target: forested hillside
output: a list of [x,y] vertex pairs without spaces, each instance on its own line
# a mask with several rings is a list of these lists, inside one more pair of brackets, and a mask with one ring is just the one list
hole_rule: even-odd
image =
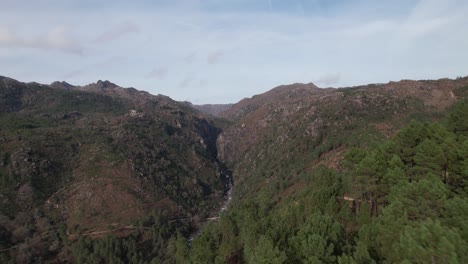
[[312,172],[319,163],[332,168],[339,168],[338,162],[345,151],[352,147],[364,146],[373,141],[385,139],[394,136],[396,132],[412,120],[435,120],[443,118],[448,108],[459,100],[465,97],[468,78],[460,78],[456,80],[445,79],[433,81],[404,81],[337,89],[321,89],[312,84],[295,84],[277,87],[265,93],[241,101],[221,115],[235,122],[223,131],[218,139],[219,156],[228,164],[233,171],[235,183],[234,197],[242,197],[256,193],[266,185],[276,184],[279,189],[287,188],[298,174]]
[[[133,259],[149,261],[154,258],[165,258],[171,255],[166,249],[171,237],[177,237],[177,229],[187,235],[216,210],[223,201],[227,181],[224,166],[217,160],[216,139],[220,131],[201,114],[186,106],[163,96],[153,96],[135,89],[125,89],[109,82],[99,82],[83,87],[55,83],[51,86],[34,83],[23,83],[1,76],[0,84],[0,262],[30,263],[35,262],[83,262],[80,246],[84,240],[91,249],[96,242],[95,250],[107,240],[99,240],[109,235],[124,238],[111,243],[120,243],[124,256],[117,254],[112,258],[120,259],[125,263]],[[109,255],[85,254],[90,261],[105,260]]]
[[319,165],[309,172],[302,172],[294,178],[291,186],[284,188],[268,182],[256,194],[241,198],[222,216],[218,223],[208,226],[194,242],[187,258],[196,263],[402,263],[466,263],[468,259],[466,249],[468,245],[468,188],[468,103],[465,98],[452,109],[449,116],[439,122],[427,122],[413,121],[390,139],[375,140],[364,147],[353,148],[346,151],[339,170]]
[[[462,132],[467,121],[466,99],[468,88],[467,77],[455,80],[421,81],[404,81],[339,89],[319,89],[314,84],[281,86],[263,94],[241,101],[221,115],[235,122],[222,132],[218,140],[219,153],[233,170],[234,184],[234,200],[230,210],[215,224],[206,228],[201,237],[194,241],[190,257],[197,263],[223,261],[230,263],[365,263],[400,262],[404,261],[426,263],[428,258],[442,257],[435,263],[445,263],[447,258],[441,245],[430,245],[416,237],[409,237],[411,232],[418,233],[426,225],[438,225],[461,235],[466,228],[461,226],[468,215],[466,210],[461,208],[448,209],[460,199],[464,199],[464,182],[466,178],[466,142]],[[425,192],[433,189],[432,185],[438,186],[444,197],[442,208],[447,214],[442,217]],[[431,215],[415,218],[410,215],[408,221],[392,226],[392,221],[382,222],[385,216],[403,221],[410,210],[420,210]],[[447,247],[458,246],[449,255],[462,264],[465,258],[455,237]],[[398,253],[402,246],[409,250],[424,249],[424,253],[411,251],[404,255]],[[414,248],[410,249],[400,239],[414,239]],[[453,216],[459,223],[441,220]],[[447,239],[438,235],[432,236],[443,241]],[[464,244],[467,239],[462,237],[459,243]],[[435,152],[422,154],[422,150]],[[389,213],[399,203],[398,209]]]
[[468,225],[468,78],[394,82],[339,89],[322,89],[312,84],[296,84],[281,86],[228,107],[216,117],[203,114],[186,103],[176,102],[167,97],[118,86],[108,81],[100,81],[84,86],[74,86],[62,81],[47,85],[20,82],[0,76],[0,263],[320,263],[468,263]]

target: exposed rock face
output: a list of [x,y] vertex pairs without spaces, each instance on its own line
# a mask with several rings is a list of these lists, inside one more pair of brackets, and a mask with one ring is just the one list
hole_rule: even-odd
[[295,84],[279,86],[265,93],[253,96],[252,98],[246,98],[235,104],[228,109],[220,113],[220,116],[227,118],[231,120],[235,120],[272,102],[292,104],[296,102],[301,100],[301,98],[306,99],[312,95],[316,93],[328,89],[320,89],[312,83],[306,84],[301,84],[295,83]]
[[[347,148],[368,142],[375,138],[390,136],[413,115],[420,114],[425,118],[433,118],[460,99],[468,96],[468,79],[428,81],[405,81],[338,89],[321,89],[313,84],[295,84],[282,86],[232,105],[193,106],[176,102],[165,96],[153,96],[148,93],[131,88],[122,88],[108,81],[101,81],[85,86],[74,86],[64,82],[55,82],[49,86],[35,83],[24,83],[4,77],[0,77],[0,235],[0,247],[5,248],[15,245],[22,252],[30,252],[17,258],[18,261],[31,262],[35,256],[55,257],[62,254],[63,244],[51,236],[41,236],[63,223],[62,236],[76,238],[76,234],[90,233],[116,226],[134,227],[130,223],[141,220],[153,210],[164,212],[170,217],[165,222],[190,220],[184,224],[186,233],[220,206],[231,182],[221,158],[234,170],[234,198],[255,193],[270,183],[294,182],[295,176],[314,169],[318,162],[337,169],[339,157]],[[195,107],[206,113],[215,114],[229,119],[231,123],[216,118],[210,119]],[[223,132],[211,120],[229,125]],[[301,190],[300,184],[291,189]],[[145,234],[137,239],[145,239]]]
[[284,172],[293,174],[313,165],[312,160],[326,152],[340,147],[344,137],[346,141],[367,142],[359,137],[366,133],[369,141],[374,137],[390,136],[413,114],[421,113],[425,116],[441,112],[461,98],[468,86],[468,77],[455,80],[444,79],[432,81],[404,81],[336,89],[331,88],[321,89],[312,84],[296,84],[277,87],[265,93],[241,101],[219,115],[234,121],[232,125],[223,131],[218,140],[218,150],[221,158],[234,167],[235,195],[242,195],[248,191],[238,187],[243,186],[251,191],[260,188],[262,181],[272,178],[289,177]]
[[[227,179],[220,168],[222,164],[217,159],[216,139],[220,131],[202,114],[165,96],[155,96],[130,88],[122,88],[107,81],[102,81],[82,87],[56,82],[50,86],[33,83],[24,83],[0,76],[0,176],[2,181],[0,199],[0,218],[4,215],[10,217],[5,227],[7,233],[21,233],[25,225],[37,225],[33,214],[37,211],[50,222],[64,223],[68,231],[77,230],[107,229],[108,225],[127,225],[148,216],[154,210],[164,211],[172,218],[192,217],[202,219],[223,203]],[[41,245],[48,244],[47,237],[41,238],[33,233],[28,232],[23,235],[14,235],[16,243],[37,236]]]
[[23,103],[22,96],[24,85],[15,80],[6,77],[0,76],[0,84],[2,88],[2,92],[0,98],[0,112],[13,112],[18,111],[21,107]]
[[64,81],[57,81],[50,84],[50,86],[54,88],[60,89],[64,89],[68,90],[76,88],[76,86],[70,84]]

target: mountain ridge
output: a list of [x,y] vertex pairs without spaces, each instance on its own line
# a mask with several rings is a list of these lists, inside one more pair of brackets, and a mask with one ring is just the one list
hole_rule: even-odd
[[[249,238],[246,230],[265,227],[266,212],[284,210],[281,214],[288,216],[298,208],[311,199],[307,194],[316,190],[323,192],[342,182],[336,174],[311,181],[311,176],[332,170],[341,175],[346,165],[343,161],[349,150],[355,148],[371,148],[374,143],[390,138],[413,120],[432,121],[442,120],[453,106],[468,97],[468,78],[391,82],[384,84],[372,84],[346,88],[320,88],[311,83],[282,85],[232,105],[209,105],[205,108],[132,88],[123,88],[108,81],[99,81],[83,86],[74,86],[65,82],[55,82],[50,85],[20,82],[0,75],[0,201],[2,205],[0,213],[0,249],[10,252],[16,261],[27,263],[35,260],[92,262],[117,254],[119,260],[129,262],[132,255],[143,261],[160,260],[172,263],[178,253],[202,263],[212,263],[215,255],[229,263],[249,262],[259,246],[250,243],[260,238]],[[231,178],[234,186],[232,204],[220,216],[216,215],[231,186]],[[216,219],[194,236],[209,219]],[[191,249],[187,248],[187,238],[193,239]],[[302,223],[300,218],[284,224]],[[314,212],[314,203],[304,207]],[[333,201],[342,201],[344,197],[331,197]],[[261,245],[269,245],[263,235]],[[116,247],[104,249],[109,242]],[[214,109],[218,117],[208,115]],[[374,214],[379,210],[373,205],[371,210]],[[337,202],[343,209],[351,207]],[[347,199],[359,199],[348,194]],[[126,252],[125,257],[114,252]],[[346,233],[355,231],[350,226]],[[0,260],[6,256],[0,252]]]
[[[449,82],[451,81],[468,82],[468,76],[464,77],[459,77],[455,79],[446,78],[442,78],[434,80],[413,80],[403,79],[399,81],[390,81],[387,83],[373,83],[365,85],[360,85],[344,87],[331,87],[321,88],[312,83],[305,84],[303,83],[296,83],[288,85],[281,85],[273,88],[267,91],[253,96],[249,98],[245,98],[236,103],[230,108],[220,113],[220,116],[230,119],[234,119],[239,117],[232,116],[236,109],[240,109],[244,105],[251,104],[249,105],[263,104],[267,104],[271,99],[282,95],[287,98],[299,93],[302,95],[307,96],[315,92],[326,90],[355,89],[377,88],[391,89],[395,89],[407,87],[421,87],[421,85],[431,85],[434,83]],[[278,100],[282,100],[282,98],[275,98]],[[252,108],[256,106],[249,106]]]
[[[152,224],[166,228],[160,241],[164,246],[178,230],[188,235],[223,204],[227,186],[227,171],[217,157],[216,138],[220,131],[205,115],[165,96],[155,96],[132,88],[126,89],[103,81],[81,88],[72,88],[64,83],[56,83],[52,86],[35,83],[23,83],[10,78],[0,77],[0,191],[0,230],[8,236],[6,243],[29,249],[32,253],[19,251],[16,259],[20,262],[30,262],[40,257],[61,262],[72,261],[68,242],[88,234],[98,234],[95,239],[103,238],[110,224],[116,231],[111,233],[125,237],[140,230],[149,230]],[[119,228],[132,226],[147,221],[145,229],[130,229],[120,235]],[[48,244],[56,244],[55,249],[47,249]],[[54,235],[62,229],[64,233],[59,236]],[[40,237],[39,233],[50,235]],[[171,220],[160,223],[161,219]],[[25,231],[27,226],[33,231]],[[157,220],[152,214],[160,216]]]
[[[218,151],[222,159],[229,164],[234,164],[233,171],[235,184],[252,187],[256,184],[249,183],[254,177],[260,167],[271,168],[261,173],[271,174],[272,179],[279,176],[273,169],[283,162],[285,168],[290,166],[286,164],[293,156],[298,159],[304,159],[300,151],[311,152],[306,160],[312,161],[327,152],[340,147],[343,142],[355,137],[360,137],[359,133],[370,133],[374,136],[385,137],[393,134],[414,115],[429,116],[444,112],[449,107],[465,96],[468,85],[468,76],[452,80],[448,79],[415,81],[405,80],[383,84],[374,84],[345,88],[317,88],[309,89],[307,85],[295,84],[288,86],[280,86],[262,94],[241,101],[219,115],[233,121],[232,125],[223,131],[218,139]],[[302,165],[294,171],[310,169],[310,165]],[[245,195],[237,187],[233,195]],[[351,139],[359,143],[363,139]],[[271,164],[273,160],[278,164]],[[263,162],[270,162],[259,166]],[[240,182],[243,178],[247,182]],[[270,156],[275,156],[274,160]]]

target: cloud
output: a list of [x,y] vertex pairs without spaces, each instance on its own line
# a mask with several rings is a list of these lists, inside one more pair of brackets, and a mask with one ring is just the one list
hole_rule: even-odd
[[193,82],[193,78],[189,76],[188,76],[182,80],[179,84],[179,88],[183,88],[187,87]]
[[52,29],[46,33],[38,36],[28,38],[16,36],[9,28],[4,27],[0,27],[0,46],[4,46],[16,48],[28,48],[48,50],[58,50],[64,52],[82,55],[84,50],[82,45],[71,37],[69,35],[66,27],[59,26]]
[[463,11],[468,9],[461,7],[457,8],[457,1],[451,0],[442,1],[434,0],[420,0],[413,8],[406,18],[393,17],[369,21],[362,23],[352,23],[342,31],[338,30],[337,33],[342,33],[349,37],[374,37],[379,34],[386,36],[393,36],[398,39],[411,40],[440,32],[445,32],[452,27],[453,24],[459,23],[463,23],[463,17],[465,17]]
[[5,45],[7,45],[15,42],[15,37],[14,37],[9,29],[5,27],[0,27],[0,44]]
[[324,85],[325,86],[329,86],[337,84],[340,80],[341,78],[341,74],[339,73],[330,73],[323,75],[312,81],[316,84]]
[[459,5],[457,1],[449,0],[444,1],[430,0],[421,0],[414,8],[406,20],[401,26],[401,30],[403,34],[409,37],[419,37],[439,32],[443,32],[451,28],[454,23],[461,22],[459,17],[466,17],[465,14],[466,9]]
[[130,21],[129,21],[122,23],[98,36],[95,40],[95,42],[101,43],[105,43],[113,41],[122,37],[125,35],[130,34],[139,33],[140,31],[139,27],[134,23]]
[[305,13],[303,5],[301,2],[302,1],[297,1],[296,3],[298,11],[301,15],[305,15]]
[[202,79],[203,80],[199,80],[199,87],[205,87],[208,83],[206,80]]
[[169,69],[162,67],[158,68],[155,68],[151,71],[145,76],[147,79],[154,78],[156,78],[160,80],[164,79],[167,76],[168,70]]
[[[349,86],[373,82],[404,79],[426,79],[464,75],[468,72],[466,47],[468,43],[467,24],[468,0],[418,0],[372,1],[368,0],[350,1],[294,0],[287,6],[276,0],[264,0],[260,2],[245,0],[217,0],[157,1],[150,5],[120,1],[111,8],[103,4],[98,8],[85,1],[72,0],[76,5],[59,1],[54,5],[47,5],[38,13],[39,4],[27,4],[22,0],[7,0],[19,7],[2,13],[0,17],[0,34],[0,67],[8,74],[22,79],[33,78],[22,72],[35,72],[36,81],[47,82],[56,75],[69,73],[75,83],[100,78],[104,75],[115,81],[122,81],[142,89],[154,89],[154,80],[167,89],[167,95],[179,99],[186,97],[214,100],[213,93],[218,92],[223,101],[249,96],[280,84],[312,81],[321,86]],[[44,44],[37,44],[38,35],[45,39],[57,21],[64,21],[73,31],[62,32],[58,37],[67,38],[74,46],[66,48],[48,40],[50,49],[66,52],[79,51],[83,43],[87,56],[69,56],[65,63],[56,63],[63,59],[60,53],[45,52]],[[92,62],[101,61],[114,55],[123,55],[129,58],[125,63],[113,63],[104,67],[92,66]],[[295,6],[300,1],[306,14],[301,16]],[[34,40],[37,45],[35,50],[24,50]],[[164,76],[161,66],[167,67],[172,72]],[[207,85],[199,85],[199,79],[207,79]],[[112,43],[118,43],[123,45],[107,45],[96,40]],[[74,42],[70,35],[78,37],[79,42]],[[270,1],[274,12],[268,12]],[[153,37],[153,44],[147,41]],[[194,89],[181,89],[188,86]]]
[[366,23],[355,25],[348,27],[343,30],[336,31],[336,33],[345,35],[344,36],[356,38],[357,37],[370,37],[379,34],[383,33],[388,34],[392,32],[397,30],[400,25],[397,22],[388,20],[377,20],[375,21],[371,21]]
[[192,63],[196,60],[197,54],[196,52],[193,52],[189,54],[184,58],[184,61],[187,63]]
[[204,29],[200,26],[194,23],[191,23],[183,21],[177,21],[173,23],[182,29],[192,31],[200,31]]
[[216,64],[224,54],[224,52],[219,50],[217,51],[215,51],[208,54],[207,59],[207,63],[210,64]]
[[270,13],[271,12],[273,11],[273,6],[271,0],[268,0],[268,5]]
[[410,19],[419,19],[417,20],[431,19],[437,17],[445,16],[453,14],[453,11],[458,9],[458,8],[464,6],[460,4],[460,0],[447,0],[443,1],[437,0],[420,0],[414,7],[410,15]]

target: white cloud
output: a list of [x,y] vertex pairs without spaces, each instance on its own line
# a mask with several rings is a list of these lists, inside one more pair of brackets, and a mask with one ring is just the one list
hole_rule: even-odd
[[48,50],[57,50],[69,53],[79,54],[83,54],[84,48],[81,44],[73,38],[69,36],[67,28],[63,26],[58,26],[41,35],[30,37],[19,37],[15,34],[7,27],[0,27],[0,46],[4,46],[16,48],[28,48]]
[[376,20],[360,24],[353,24],[344,28],[344,30],[338,30],[335,32],[339,35],[342,34],[346,36],[355,38],[357,37],[362,38],[374,36],[377,34],[388,34],[396,30],[399,24],[395,21],[387,20]]
[[184,61],[187,63],[193,63],[197,58],[197,54],[196,52],[192,52],[188,54],[188,55],[184,57]]
[[464,6],[463,4],[464,0],[446,0],[442,1],[438,0],[420,0],[414,7],[409,17],[412,20],[423,20],[435,18],[450,15],[457,11],[458,8],[463,8]]
[[8,28],[4,27],[0,27],[0,45],[10,45],[14,43],[15,41],[15,39],[11,32]]
[[[280,84],[312,81],[322,86],[342,85],[347,86],[406,78],[417,79],[448,77],[468,74],[468,29],[468,2],[464,0],[433,0],[409,1],[405,0],[385,1],[362,0],[336,3],[329,5],[317,0],[301,1],[305,15],[300,15],[293,5],[286,8],[273,0],[273,12],[269,12],[269,4],[267,0],[254,4],[248,0],[188,0],[184,1],[170,1],[163,5],[120,2],[111,8],[101,5],[82,8],[75,8],[70,4],[53,5],[54,9],[35,10],[28,5],[10,1],[19,7],[0,16],[0,46],[0,67],[7,74],[20,78],[23,72],[38,72],[36,81],[41,81],[42,75],[48,74],[48,78],[56,78],[54,74],[72,73],[74,83],[87,83],[102,77],[124,85],[166,94],[176,99],[199,98],[206,103],[214,103],[221,98],[231,101],[262,92]],[[94,64],[116,55],[128,57],[125,62],[119,61],[100,66]],[[86,56],[63,57],[60,53],[52,54],[43,50],[52,50],[78,54],[86,52]],[[66,30],[47,31],[62,20],[73,32]],[[77,41],[70,37],[70,33],[79,37]],[[203,8],[213,3],[216,8]],[[30,9],[23,17],[23,8]],[[31,48],[26,50],[11,47]],[[310,72],[319,74],[311,77]],[[189,86],[195,89],[182,89]]]
[[341,74],[339,73],[330,73],[323,75],[312,81],[317,85],[330,86],[338,84],[341,78]]
[[207,55],[207,63],[210,64],[214,64],[218,63],[220,59],[224,54],[224,52],[219,50],[212,52]]
[[188,76],[187,76],[179,83],[178,87],[181,88],[185,88],[191,85],[194,80],[192,77]]
[[167,76],[168,70],[169,69],[162,67],[158,68],[155,68],[148,73],[145,77],[148,78],[155,78],[160,80],[164,79]]
[[205,80],[199,80],[199,87],[203,87],[207,85],[209,83]]
[[129,34],[139,33],[140,32],[140,28],[134,23],[130,21],[129,21],[122,23],[107,31],[106,31],[100,35],[96,38],[95,42],[104,43],[110,42]]

